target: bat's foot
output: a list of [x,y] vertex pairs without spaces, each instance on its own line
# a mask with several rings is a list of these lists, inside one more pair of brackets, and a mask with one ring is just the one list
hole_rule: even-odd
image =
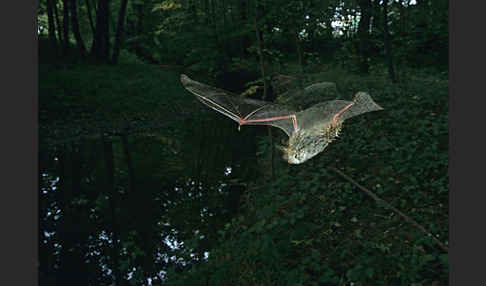
[[333,118],[332,122],[331,123],[332,128],[336,128],[338,124],[337,121],[338,115],[335,115]]

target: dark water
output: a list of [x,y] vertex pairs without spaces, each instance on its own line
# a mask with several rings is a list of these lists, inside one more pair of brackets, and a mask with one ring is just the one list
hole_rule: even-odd
[[[40,273],[41,284],[58,285],[98,285],[109,284],[117,279],[129,279],[146,285],[148,279],[154,283],[161,278],[166,270],[173,266],[182,267],[204,260],[217,240],[217,231],[238,213],[246,180],[258,175],[256,168],[256,133],[266,133],[264,128],[244,128],[239,132],[235,123],[223,118],[217,114],[209,113],[205,120],[182,120],[162,129],[149,132],[124,132],[113,135],[81,136],[73,139],[67,138],[40,145],[39,245]],[[45,141],[40,133],[41,143]]]

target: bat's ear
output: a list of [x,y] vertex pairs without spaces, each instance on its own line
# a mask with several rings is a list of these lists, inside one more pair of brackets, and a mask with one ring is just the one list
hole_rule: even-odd
[[181,82],[183,83],[189,81],[190,79],[187,75],[183,74],[181,74],[180,79]]
[[277,146],[275,147],[283,153],[282,158],[287,161],[289,156],[288,153],[288,148],[284,146],[279,145],[275,145]]

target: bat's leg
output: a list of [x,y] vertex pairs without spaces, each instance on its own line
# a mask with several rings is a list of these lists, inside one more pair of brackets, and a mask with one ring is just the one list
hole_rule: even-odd
[[297,132],[298,130],[297,120],[295,114],[293,115],[291,115],[291,117],[293,124],[294,128],[294,132]]
[[298,129],[298,126],[296,116],[295,114],[290,114],[292,115],[287,115],[283,116],[266,118],[262,119],[250,119],[252,120],[239,119],[240,125],[247,124],[264,122],[268,122],[286,119],[291,119],[293,124],[294,130],[295,133]]
[[333,117],[332,125],[335,127],[337,126],[337,120],[339,117],[340,116],[348,109],[353,105],[354,105],[354,102],[351,103],[345,107],[340,111]]

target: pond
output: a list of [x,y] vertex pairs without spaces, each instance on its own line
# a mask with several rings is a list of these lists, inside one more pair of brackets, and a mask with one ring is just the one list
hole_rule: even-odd
[[129,131],[81,136],[52,140],[40,134],[39,159],[40,194],[39,199],[39,252],[41,281],[61,284],[73,277],[80,277],[79,285],[110,283],[112,274],[126,273],[126,279],[145,277],[151,277],[151,281],[161,279],[169,266],[174,265],[184,266],[207,258],[213,245],[217,242],[217,231],[238,213],[242,194],[246,187],[245,182],[257,176],[257,133],[266,134],[266,128],[242,128],[238,131],[237,125],[218,114],[204,111],[203,121],[192,118],[176,121],[161,129],[138,132]]

